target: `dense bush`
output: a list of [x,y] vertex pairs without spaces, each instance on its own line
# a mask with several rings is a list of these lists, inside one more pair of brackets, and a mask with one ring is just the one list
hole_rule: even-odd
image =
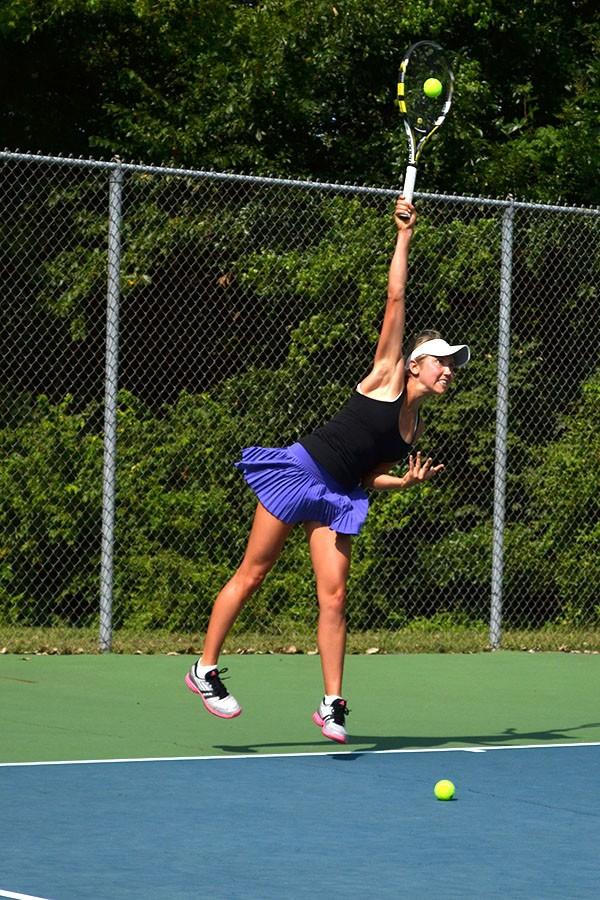
[[[116,625],[200,630],[205,624],[214,596],[241,556],[253,510],[253,497],[231,464],[231,433],[240,447],[254,440],[258,425],[252,414],[240,417],[229,405],[225,389],[224,400],[183,393],[176,404],[156,416],[125,392],[120,398],[115,607]],[[96,432],[99,411],[71,412],[69,398],[54,406],[41,397],[28,417],[15,427],[2,429],[0,544],[2,548],[0,609],[3,621],[36,624],[85,623],[96,616],[100,536],[102,441]],[[356,544],[350,595],[350,615],[353,628],[402,626],[415,617],[447,610],[485,617],[489,579],[490,510],[459,502],[469,466],[444,482],[416,491],[375,496],[365,533]],[[599,553],[600,444],[599,440],[600,378],[597,373],[586,385],[558,440],[539,450],[538,463],[523,470],[521,489],[527,500],[520,524],[510,524],[507,536],[507,594],[514,619],[540,622],[560,614],[580,623],[598,615]],[[301,531],[290,540],[281,560],[252,605],[251,616],[267,631],[284,623],[311,621],[315,613],[314,590]],[[264,396],[265,383],[278,377],[257,372],[245,390]],[[526,592],[527,610],[519,605]]]
[[97,409],[92,407],[84,412],[71,412],[72,397],[53,405],[42,395],[27,415],[15,427],[6,426],[0,430],[0,611],[4,621],[32,624],[55,624],[62,621],[85,621],[96,615],[98,604],[98,576],[101,520],[102,470],[102,441],[97,432]]
[[530,622],[540,621],[549,614],[572,626],[600,620],[600,370],[583,384],[581,395],[573,401],[571,415],[563,417],[558,439],[544,447],[536,448],[530,457],[535,461],[524,471],[525,510],[522,523],[509,528],[507,538],[508,577],[510,584],[517,586],[509,614],[513,618],[524,618],[516,598],[522,593],[527,596]]

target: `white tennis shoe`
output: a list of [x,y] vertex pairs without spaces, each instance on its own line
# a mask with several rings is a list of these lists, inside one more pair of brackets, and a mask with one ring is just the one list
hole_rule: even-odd
[[229,719],[237,717],[241,714],[242,709],[237,701],[227,690],[223,684],[220,675],[226,672],[228,668],[218,669],[216,666],[203,676],[198,675],[195,663],[185,677],[185,683],[190,690],[200,696],[207,711],[219,717]]
[[345,726],[345,720],[350,711],[347,706],[347,701],[341,698],[337,698],[330,704],[326,704],[324,698],[317,710],[312,717],[314,723],[321,728],[323,736],[339,743],[346,743],[348,736]]

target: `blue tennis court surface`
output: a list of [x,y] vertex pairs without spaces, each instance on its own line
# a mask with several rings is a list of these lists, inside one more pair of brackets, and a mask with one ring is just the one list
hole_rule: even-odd
[[[233,900],[343,896],[383,898],[585,898],[598,896],[600,745],[581,745],[415,752],[347,753],[1,766],[2,823],[0,897],[32,896],[60,900],[143,898]],[[434,782],[449,777],[457,786],[456,801],[439,802],[432,795]]]

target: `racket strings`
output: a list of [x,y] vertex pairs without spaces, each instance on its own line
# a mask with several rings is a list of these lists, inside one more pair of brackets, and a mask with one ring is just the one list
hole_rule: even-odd
[[[417,135],[428,134],[438,123],[440,118],[445,114],[451,97],[453,77],[450,68],[441,51],[430,45],[425,44],[417,47],[404,61],[401,68],[398,89],[398,97],[401,111]],[[433,77],[441,83],[441,93],[436,97],[426,96],[424,89],[425,82]]]

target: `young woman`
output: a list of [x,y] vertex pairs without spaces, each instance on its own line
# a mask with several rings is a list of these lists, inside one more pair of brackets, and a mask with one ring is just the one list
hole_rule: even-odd
[[[454,377],[456,367],[466,364],[470,355],[467,345],[450,346],[437,332],[422,332],[404,358],[405,294],[410,243],[417,216],[413,206],[400,197],[395,205],[396,243],[389,271],[385,312],[371,372],[360,382],[344,407],[330,422],[286,448],[247,448],[237,466],[259,499],[244,558],[237,571],[217,596],[210,618],[202,655],[185,677],[188,688],[199,695],[208,711],[222,718],[235,718],[242,708],[224,686],[217,665],[223,642],[247,599],[258,589],[278,557],[292,527],[302,523],[307,537],[316,583],[319,611],[317,639],[325,694],[313,718],[325,737],[343,744],[347,739],[345,722],[349,707],[341,692],[346,640],[345,600],[350,561],[352,535],[358,534],[369,510],[366,490],[402,490],[429,480],[445,469],[411,450],[424,429],[419,406],[428,398],[445,394]],[[408,469],[402,477],[389,474],[395,463],[408,460]]]

